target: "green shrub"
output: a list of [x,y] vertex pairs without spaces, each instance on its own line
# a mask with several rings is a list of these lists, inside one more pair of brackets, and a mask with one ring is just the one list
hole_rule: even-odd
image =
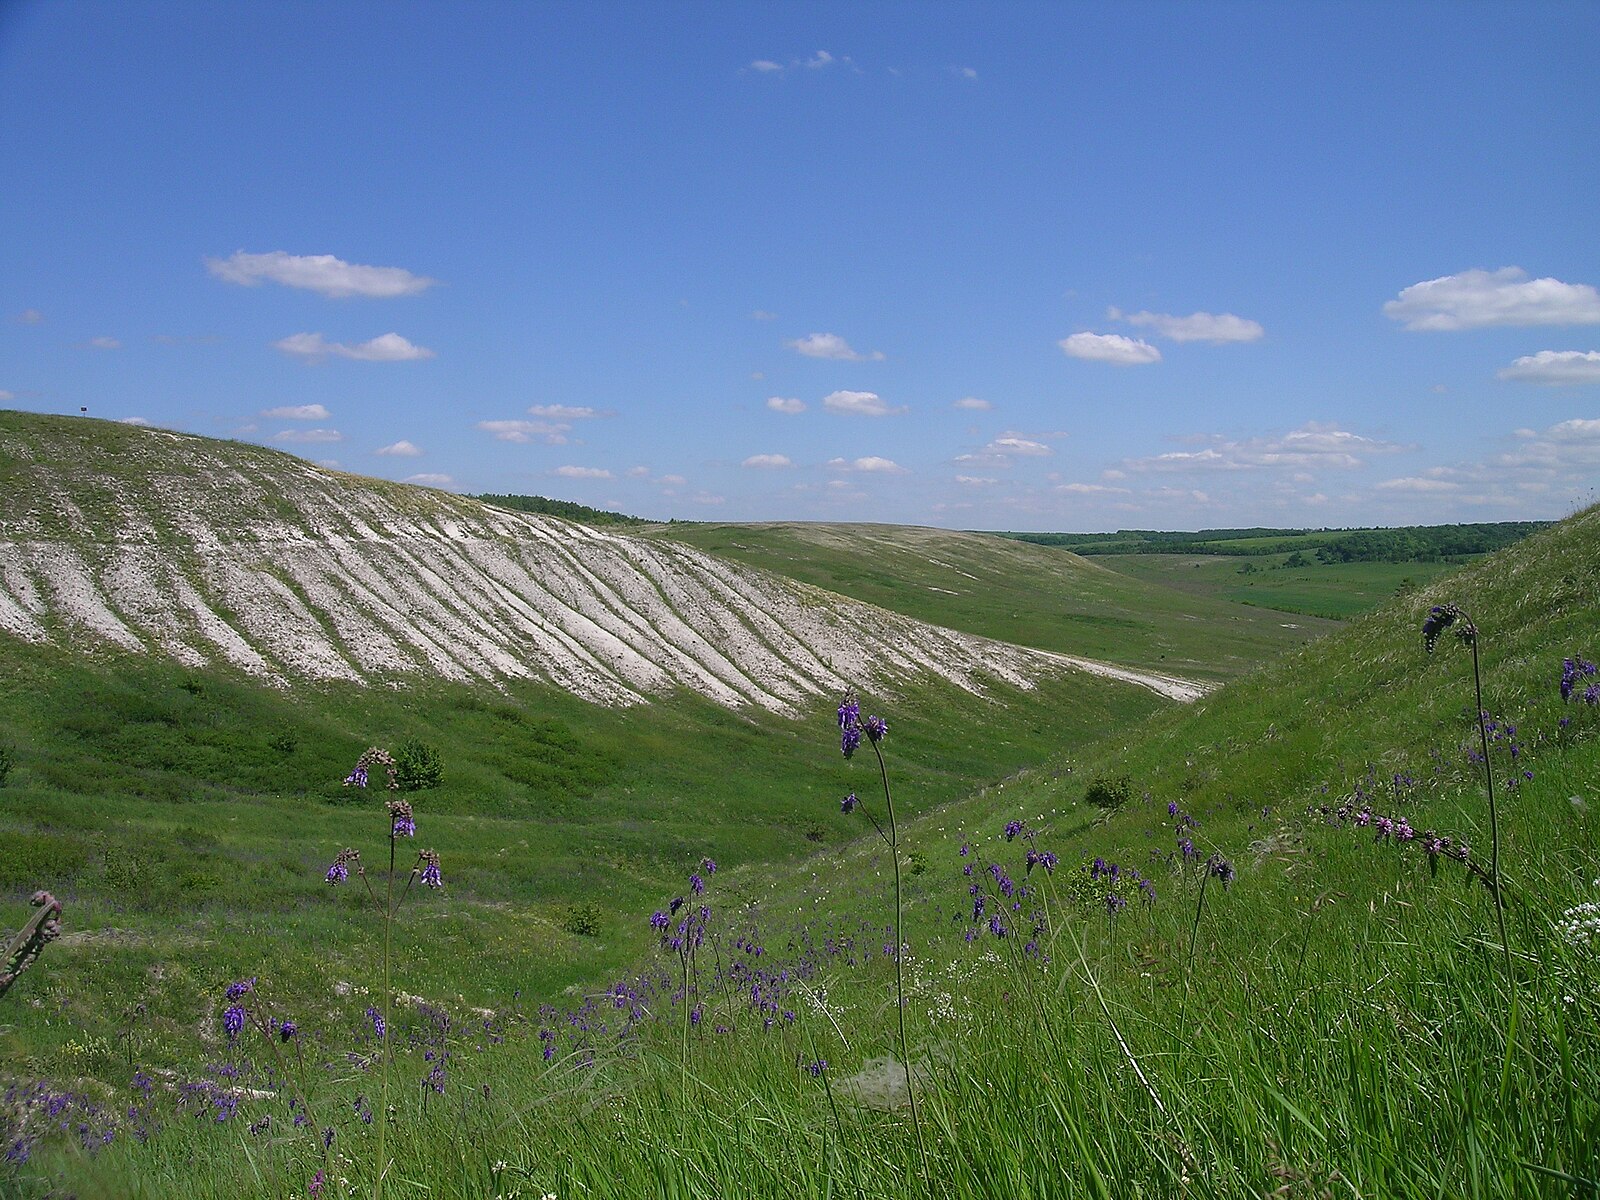
[[1127,802],[1132,793],[1132,782],[1126,775],[1110,776],[1102,775],[1096,777],[1089,785],[1085,795],[1086,802],[1106,810],[1113,810],[1119,808]]
[[601,912],[598,906],[592,903],[569,905],[563,919],[563,929],[574,936],[593,937],[600,933]]
[[416,739],[408,739],[399,745],[395,754],[396,777],[400,790],[409,792],[437,788],[442,780],[442,761],[437,751]]

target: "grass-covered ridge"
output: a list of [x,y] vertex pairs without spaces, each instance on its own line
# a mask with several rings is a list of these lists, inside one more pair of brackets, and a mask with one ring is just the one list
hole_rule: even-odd
[[[559,721],[580,745],[568,811],[493,810],[516,793],[483,765],[536,740],[470,707],[471,689],[389,696],[330,692],[302,713],[303,799],[215,783],[189,805],[200,817],[178,828],[179,797],[131,801],[114,816],[187,848],[237,819],[257,842],[218,873],[243,880],[278,852],[288,901],[253,919],[180,895],[104,919],[93,938],[53,947],[3,1002],[10,1059],[51,1083],[9,1109],[41,1125],[54,1104],[89,1132],[33,1140],[14,1187],[126,1196],[305,1195],[312,1184],[374,1192],[381,1054],[370,1020],[377,930],[353,891],[295,881],[327,867],[312,846],[381,843],[383,811],[334,782],[365,741],[434,736],[447,758],[447,789],[416,796],[420,838],[458,853],[472,888],[422,896],[398,925],[385,1194],[752,1196],[1588,1196],[1600,1137],[1600,973],[1577,906],[1600,899],[1593,808],[1600,795],[1600,704],[1587,704],[1582,663],[1599,652],[1600,509],[1400,598],[1185,708],[1141,713],[1041,693],[1004,693],[1002,707],[951,689],[863,693],[864,712],[888,717],[882,749],[898,815],[906,909],[903,956],[895,954],[890,855],[866,821],[886,816],[872,747],[841,757],[831,700],[797,719],[651,706],[584,721],[585,707],[531,690],[510,699],[533,721]],[[80,732],[83,787],[50,803],[37,774],[65,732],[22,743],[9,787],[36,789],[7,816],[16,835],[108,828],[86,812],[94,772],[163,745],[162,729],[190,721],[185,679],[95,682],[32,650],[40,704],[13,704],[13,726],[42,730],[77,688],[106,705],[117,686],[165,705],[131,746],[117,720]],[[1475,746],[1470,657],[1448,637],[1429,655],[1418,631],[1432,604],[1460,603],[1478,623],[1500,811],[1510,973],[1487,888],[1446,854],[1430,867],[1423,837],[1399,839],[1392,821],[1467,845],[1481,870],[1490,839]],[[289,720],[202,677],[222,732]],[[599,942],[600,983],[562,995],[546,963]],[[895,1024],[898,956],[921,1136],[911,1122]],[[229,1004],[254,1020],[293,1018],[297,1041],[225,1032]],[[591,898],[603,924],[600,937],[561,928],[569,909]],[[462,982],[520,977],[524,994],[481,999]],[[670,944],[705,905],[704,942],[689,956]],[[465,761],[483,805],[449,793],[449,768]],[[318,1119],[306,1129],[284,1076],[297,1080]],[[662,948],[648,919],[677,895]],[[91,852],[80,908],[101,905]],[[229,1001],[224,988],[254,975],[257,989]],[[1562,702],[1563,659],[1580,682]],[[153,947],[153,929],[192,940]],[[81,1149],[112,1127],[110,1147]]]

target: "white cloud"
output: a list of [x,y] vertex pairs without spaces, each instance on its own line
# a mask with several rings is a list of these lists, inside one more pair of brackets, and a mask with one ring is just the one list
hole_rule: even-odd
[[[131,416],[119,419],[119,423],[137,427],[149,427],[152,423],[144,418],[137,416]],[[0,398],[5,398],[1,394]]]
[[612,474],[608,469],[591,467],[566,465],[555,468],[554,474],[565,478],[580,479],[612,479]]
[[876,456],[866,456],[850,460],[836,458],[829,460],[827,465],[834,470],[869,473],[900,474],[908,473],[908,470],[889,459]]
[[880,351],[861,353],[855,351],[843,337],[832,333],[812,333],[803,338],[786,341],[785,346],[807,357],[851,362],[884,361],[885,355]]
[[296,333],[273,344],[284,353],[310,360],[319,360],[330,355],[361,361],[378,362],[414,361],[435,357],[435,351],[415,345],[402,336],[392,332],[355,345],[327,341],[321,333]]
[[212,275],[226,282],[247,286],[256,286],[265,281],[316,292],[331,298],[343,297],[392,298],[420,293],[439,282],[396,267],[379,267],[351,264],[330,255],[301,256],[279,251],[252,255],[241,250],[226,259],[206,258],[206,266]]
[[520,444],[527,444],[536,441],[551,445],[565,445],[568,440],[565,435],[571,426],[543,421],[511,420],[488,420],[476,422],[475,428],[489,433],[497,439]]
[[811,69],[821,69],[833,64],[836,60],[834,56],[825,50],[818,50],[812,58],[805,61],[803,65]]
[[411,457],[419,456],[424,452],[412,443],[406,440],[402,440],[387,446],[382,447],[373,452],[377,455],[388,456]]
[[0,389],[0,402],[8,402],[16,398],[14,393],[7,390]]
[[1152,329],[1159,335],[1178,342],[1202,341],[1217,344],[1255,341],[1264,336],[1264,328],[1257,322],[1228,313],[1218,314],[1199,312],[1183,317],[1144,311],[1124,315],[1116,307],[1109,310],[1110,319]]
[[954,478],[957,484],[964,486],[978,487],[996,484],[999,480],[989,477],[983,477],[957,474]]
[[755,60],[750,64],[749,69],[762,73],[780,72],[784,69],[781,64],[770,60]]
[[650,470],[647,466],[637,465],[627,469],[625,473],[628,478],[646,478],[650,475]]
[[1041,457],[1053,454],[1053,449],[1044,443],[1011,435],[1004,435],[993,440],[985,450],[989,452],[1027,457]]
[[555,405],[532,405],[526,411],[533,416],[561,421],[593,419],[606,415],[595,408],[585,406]]
[[1060,340],[1058,344],[1067,355],[1084,360],[1104,362],[1116,365],[1140,365],[1161,361],[1159,349],[1140,339],[1133,339],[1119,335],[1081,332]]
[[425,486],[443,488],[453,486],[454,480],[450,475],[438,473],[419,473],[407,477],[402,481]]
[[991,411],[993,407],[992,403],[986,400],[969,396],[958,400],[953,403],[952,407],[959,410],[982,411]]
[[908,411],[907,406],[891,407],[878,394],[871,392],[842,390],[831,393],[823,399],[823,406],[831,411],[869,416],[880,416],[900,414]]
[[1500,379],[1521,381],[1549,385],[1571,385],[1600,383],[1600,351],[1547,351],[1521,357],[1497,374]]
[[268,418],[290,420],[330,420],[331,414],[321,403],[305,405],[278,407],[263,411],[261,415]]
[[104,350],[116,350],[121,348],[122,344],[118,339],[108,336],[99,336],[92,339],[87,343],[88,347]]
[[285,430],[276,435],[277,440],[296,443],[330,443],[342,441],[344,436],[339,431],[328,428],[318,428],[306,430]]
[[662,486],[673,487],[681,487],[686,485],[686,478],[680,475],[674,474],[668,474],[660,477],[656,482]]
[[969,67],[957,66],[951,68],[951,71],[959,77],[964,79],[973,80],[978,79],[978,73],[975,68]]
[[1379,490],[1397,492],[1422,493],[1422,494],[1460,491],[1463,485],[1456,481],[1412,476],[1386,480],[1374,485]]
[[1497,326],[1571,325],[1600,323],[1600,293],[1592,285],[1568,284],[1552,278],[1528,279],[1525,271],[1517,267],[1507,267],[1493,272],[1477,269],[1418,283],[1402,290],[1397,298],[1383,305],[1385,315],[1404,324],[1407,330],[1450,331]]
[[1323,468],[1352,469],[1363,465],[1368,457],[1400,451],[1401,446],[1313,422],[1305,427],[1282,435],[1233,440],[1213,436],[1200,450],[1171,452],[1122,462],[1125,469],[1138,472],[1217,471]]
[[1129,489],[1113,486],[1076,482],[1057,485],[1053,490],[1062,493],[1080,495],[1130,494]]
[[793,462],[786,456],[781,454],[758,454],[746,458],[741,465],[748,468],[779,469],[791,467]]
[[756,309],[751,314],[751,319],[762,321],[769,321],[777,319],[777,314],[766,310]]
[[41,323],[44,319],[41,311],[34,308],[30,308],[24,310],[18,314],[15,319],[18,323],[29,325],[33,325]]
[[787,414],[795,414],[805,411],[807,407],[803,401],[797,398],[789,398],[774,396],[766,400],[766,407],[774,411]]

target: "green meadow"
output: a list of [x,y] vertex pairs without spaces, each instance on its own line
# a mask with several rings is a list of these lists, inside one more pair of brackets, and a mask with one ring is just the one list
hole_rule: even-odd
[[[1089,675],[982,696],[919,683],[859,700],[888,730],[844,757],[833,699],[791,719],[726,710],[686,694],[628,709],[601,709],[538,686],[266,689],[226,673],[2,643],[0,866],[6,926],[21,927],[35,886],[63,900],[66,930],[0,1000],[2,1194],[23,1196],[968,1197],[1583,1197],[1600,1190],[1600,960],[1596,956],[1600,715],[1583,674],[1562,700],[1563,661],[1600,654],[1600,510],[1589,510],[1475,563],[1396,589],[1372,576],[1342,579],[1358,617],[1305,621],[1193,585],[1116,573],[1055,549],[923,531],[718,526],[656,531],[952,628],[1226,682],[1192,706]],[[364,749],[410,740],[438,750],[442,784],[412,793],[417,839],[391,838],[380,769],[365,790],[341,782]],[[1432,606],[1450,602],[1475,620],[1487,724],[1479,734],[1471,649],[1448,629],[1429,654],[1419,631]],[[336,852],[355,847],[381,904],[392,845],[404,898],[388,934],[363,881],[324,882]],[[438,850],[444,888],[411,878],[417,847]],[[1480,735],[1498,803],[1490,825]]]

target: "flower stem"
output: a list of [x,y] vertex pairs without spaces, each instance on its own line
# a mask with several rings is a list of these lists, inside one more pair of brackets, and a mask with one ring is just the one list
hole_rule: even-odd
[[1471,643],[1476,708],[1488,801],[1491,830],[1491,860],[1490,865],[1491,889],[1495,905],[1498,932],[1503,952],[1508,988],[1513,983],[1513,971],[1510,948],[1506,930],[1500,862],[1500,837],[1485,714],[1483,703],[1477,637],[1473,636]]
[[903,971],[902,902],[902,886],[897,829],[885,761],[876,738],[871,741],[880,769],[880,775],[885,795],[895,892],[895,936],[896,1006],[898,1037],[913,1125],[923,1169],[923,1180],[926,1194],[932,1198],[931,1173],[926,1145],[922,1134],[913,1075],[913,1065],[910,1058],[905,1027],[905,992]]
[[394,833],[390,831],[390,860],[384,909],[383,992],[380,1000],[383,1024],[379,1051],[382,1063],[380,1105],[376,1152],[376,1171],[373,1190],[374,1200],[381,1200],[384,1178],[386,1173],[385,1142],[388,1113],[387,1102],[390,1060],[388,1035],[389,1031],[391,980],[391,937],[394,911],[393,898],[396,848]]

